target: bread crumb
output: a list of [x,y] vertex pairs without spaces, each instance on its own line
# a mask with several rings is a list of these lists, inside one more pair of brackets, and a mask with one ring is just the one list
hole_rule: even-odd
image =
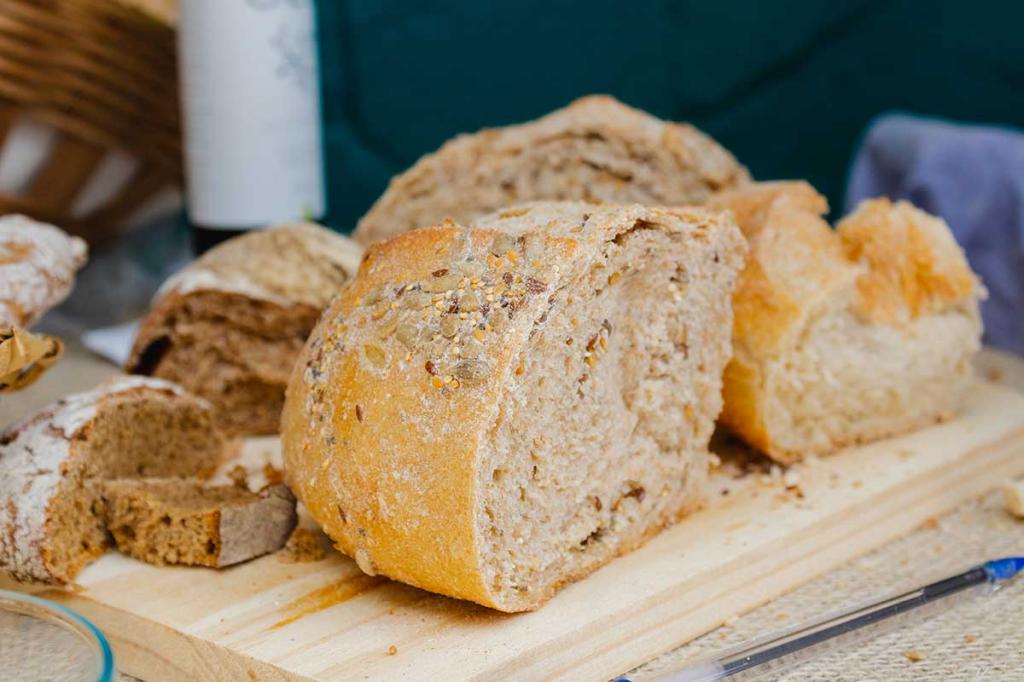
[[913,456],[913,452],[909,450],[904,449],[897,451],[897,454],[900,458],[905,460],[909,459]]
[[964,638],[964,642],[969,644],[975,642],[977,638],[975,634],[969,633],[965,633]]
[[999,383],[1004,379],[1004,374],[1002,370],[998,368],[994,367],[989,367],[986,372],[986,378],[990,381],[995,383]]
[[1024,519],[1024,482],[1020,481],[1008,481],[1003,485],[1004,505],[1005,510],[1014,517]]
[[920,529],[934,529],[938,527],[938,520],[934,517],[927,517],[920,525]]
[[305,563],[323,560],[326,556],[325,536],[321,532],[299,527],[295,529],[289,538],[285,546],[277,555],[280,560],[286,563]]
[[236,465],[227,472],[227,476],[235,487],[244,489],[248,489],[248,473],[244,466],[240,465]]
[[263,472],[266,479],[265,485],[274,485],[284,483],[284,474],[283,470],[276,467],[269,462],[266,462],[263,468]]
[[863,487],[863,482],[860,480],[854,480],[851,484],[853,488],[858,489],[862,487]]
[[387,655],[392,656],[396,655],[398,653],[398,649],[397,646],[392,644],[388,647],[387,651]]
[[915,650],[907,650],[903,652],[903,656],[908,660],[915,663],[924,660],[925,656],[922,652]]

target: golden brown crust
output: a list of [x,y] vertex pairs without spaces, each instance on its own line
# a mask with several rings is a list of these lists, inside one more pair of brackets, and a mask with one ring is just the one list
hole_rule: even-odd
[[[288,484],[342,551],[353,557],[365,572],[383,574],[416,586],[498,608],[510,608],[483,578],[481,539],[477,535],[479,449],[496,416],[500,396],[537,318],[547,309],[550,292],[578,277],[599,256],[599,245],[634,227],[654,227],[658,221],[686,230],[688,237],[720,248],[723,267],[738,267],[741,238],[725,217],[698,209],[588,208],[583,220],[566,220],[560,211],[579,216],[580,204],[537,204],[502,213],[497,221],[535,223],[548,231],[527,232],[512,256],[494,245],[517,233],[516,224],[504,224],[500,230],[479,225],[469,230],[453,223],[407,232],[369,247],[357,276],[324,312],[292,374],[281,424]],[[475,277],[454,272],[467,254],[486,265],[479,275],[484,292],[507,281],[515,309],[505,329],[481,332],[476,356],[488,370],[481,376],[450,375],[445,362],[429,360],[419,347],[404,345],[390,315],[427,284],[457,274],[472,289]],[[435,310],[444,315],[452,298],[438,294],[423,313],[432,320]],[[511,610],[536,607],[538,601]]]
[[734,297],[735,330],[734,343],[753,356],[762,357],[775,355],[794,341],[796,335],[826,299],[855,276],[855,267],[845,259],[835,235],[821,216],[828,210],[827,201],[805,181],[789,182],[764,182],[717,195],[708,202],[709,207],[732,210],[738,224],[748,240],[750,251]]
[[723,406],[720,421],[741,436],[749,445],[775,457],[779,453],[775,451],[770,440],[767,423],[764,380],[758,366],[743,357],[736,355],[728,363],[723,374]]
[[[880,199],[865,201],[832,231],[822,217],[827,210],[826,200],[804,181],[760,182],[714,196],[708,206],[731,210],[749,243],[750,252],[734,296],[734,357],[724,373],[722,422],[749,443],[780,461],[799,460],[803,454],[779,446],[772,432],[779,428],[767,411],[772,389],[767,384],[765,366],[791,352],[811,322],[830,309],[853,309],[866,324],[900,326],[921,316],[939,313],[977,298],[980,286],[945,223],[905,203]],[[882,429],[869,436],[836,437],[831,449],[893,434],[892,429]],[[914,423],[934,421],[934,416]]]
[[[377,570],[361,554],[373,554],[375,564],[386,566],[390,577],[430,590],[489,603],[491,598],[479,574],[474,543],[474,510],[475,452],[489,412],[478,407],[494,403],[500,383],[492,379],[483,386],[454,391],[434,386],[436,375],[426,370],[418,353],[415,362],[400,362],[405,352],[394,339],[356,343],[348,327],[373,325],[358,305],[370,293],[398,283],[426,280],[455,261],[453,252],[463,247],[463,238],[470,239],[476,251],[492,241],[493,232],[450,226],[411,231],[370,247],[355,281],[328,309],[311,337],[322,343],[308,344],[294,371],[281,421],[288,483],[341,550],[356,559],[365,572]],[[430,507],[415,517],[418,523],[395,523],[374,513],[380,507],[401,508],[411,503]],[[485,339],[498,362],[494,376],[502,374],[511,354],[501,348],[505,341],[492,334]],[[435,438],[432,429],[402,427],[409,414],[449,428],[444,438]],[[335,467],[330,477],[320,465],[332,466],[331,449],[339,446],[345,449],[344,465]],[[331,380],[311,389],[303,376],[309,371],[329,373]],[[389,484],[379,471],[401,472],[401,478]],[[422,491],[443,491],[448,493],[424,499]],[[374,363],[380,351],[386,354],[386,362]],[[315,422],[318,418],[328,422],[327,429]],[[316,442],[330,433],[330,443]],[[336,487],[350,494],[333,494]]]
[[938,312],[970,297],[978,290],[979,284],[945,222],[916,208],[904,201],[893,203],[887,197],[862,201],[858,208],[836,226],[847,259],[866,265],[866,271],[857,280],[858,309],[866,319],[876,323],[899,324]]

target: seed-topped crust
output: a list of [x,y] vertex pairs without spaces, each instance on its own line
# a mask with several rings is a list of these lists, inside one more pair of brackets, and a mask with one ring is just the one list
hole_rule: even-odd
[[[340,549],[357,560],[363,571],[382,574],[434,591],[509,610],[533,608],[549,593],[509,603],[485,578],[477,518],[481,490],[477,488],[481,445],[494,426],[509,379],[524,371],[520,355],[544,325],[560,292],[573,292],[580,278],[597,266],[607,245],[634,231],[659,230],[735,273],[741,261],[742,238],[725,216],[699,209],[665,209],[537,202],[482,218],[469,229],[452,222],[401,234],[368,248],[358,275],[327,308],[293,372],[281,425],[288,483]],[[598,323],[598,332],[572,349],[586,382],[589,355],[596,358],[605,349],[612,326]],[[604,277],[601,287],[621,286],[615,277]]]

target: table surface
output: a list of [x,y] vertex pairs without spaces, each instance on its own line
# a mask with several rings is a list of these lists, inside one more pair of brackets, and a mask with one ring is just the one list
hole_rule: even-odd
[[[634,682],[642,682],[725,648],[865,599],[888,593],[903,586],[911,587],[957,572],[988,559],[1024,553],[1024,521],[1012,517],[1003,509],[1001,492],[996,491],[923,525],[911,534],[887,544],[826,577],[813,581],[625,675]],[[1024,680],[1024,580],[1017,580],[993,595],[965,602],[939,615],[854,646],[820,656],[774,679],[787,682],[818,680],[866,681],[873,680]],[[1017,357],[986,349],[978,359],[979,373],[990,380],[1024,391],[1024,363]]]
[[[814,581],[626,674],[634,682],[650,680],[689,661],[748,639],[904,585],[912,586],[946,574],[951,574],[989,558],[1024,552],[1024,523],[1009,516],[1003,509],[998,492],[966,504],[941,518],[931,520],[913,533],[888,544],[824,578]],[[1024,581],[1017,581],[991,597],[973,600],[938,616],[859,645],[819,657],[777,679],[786,680],[929,680],[1024,679]],[[1024,391],[1024,362],[1014,357],[986,349],[979,358],[979,370],[986,378]],[[51,374],[25,393],[0,399],[0,422],[6,423],[14,416],[36,409],[46,402],[45,397],[60,393]],[[88,362],[80,366],[96,382],[112,373],[110,365]],[[68,352],[81,358],[86,351],[72,343]]]

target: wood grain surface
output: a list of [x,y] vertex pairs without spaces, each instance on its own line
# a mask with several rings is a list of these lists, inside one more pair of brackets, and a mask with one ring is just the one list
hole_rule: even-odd
[[[536,613],[506,615],[361,573],[352,561],[333,552],[315,563],[288,563],[273,555],[228,570],[153,567],[110,553],[84,571],[75,590],[34,590],[80,610],[103,629],[113,642],[120,670],[143,679],[221,680],[226,679],[608,679],[887,541],[1013,476],[1024,474],[1024,395],[992,383],[979,382],[970,394],[967,411],[956,420],[914,434],[842,452],[834,457],[794,467],[787,487],[779,475],[744,473],[727,459],[716,475],[708,507],[579,583],[569,587]],[[104,373],[99,365],[75,353],[29,392],[14,411],[5,400],[0,419],[45,402],[45,393],[91,386]],[[244,446],[243,459],[255,468],[278,457],[276,438],[253,439]],[[988,355],[984,372],[1021,372],[1021,364],[1010,357]]]

